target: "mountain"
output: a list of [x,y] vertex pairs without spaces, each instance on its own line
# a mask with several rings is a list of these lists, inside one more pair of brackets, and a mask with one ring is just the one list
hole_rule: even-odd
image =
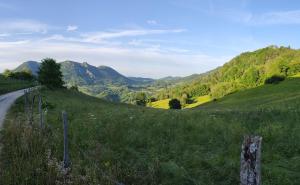
[[26,71],[30,71],[33,75],[37,76],[37,73],[39,70],[40,63],[39,63],[35,61],[29,61],[25,62],[19,66],[13,71],[17,72]]
[[151,78],[147,78],[137,77],[128,77],[128,78],[136,83],[153,83],[155,80]]
[[[97,67],[86,63],[80,63],[72,61],[65,61],[60,63],[64,81],[67,86],[78,86],[79,90],[89,95],[90,95],[109,100],[119,102],[126,102],[128,103],[133,101],[136,92],[145,92],[150,95],[155,89],[161,88],[161,86],[154,84],[155,80],[150,78],[131,77],[127,77],[121,74],[115,70],[107,66],[101,66]],[[24,63],[15,69],[15,71],[32,71],[33,74],[36,75],[40,65],[40,63],[34,61],[30,61]]]
[[66,61],[61,63],[61,70],[63,74],[65,82],[70,85],[79,85],[77,86],[83,85],[104,84],[110,83],[111,84],[117,84],[124,85],[133,83],[133,81],[126,77],[122,75],[113,69],[109,67],[105,66],[101,66],[97,67],[90,65],[87,63],[81,63],[70,61]]
[[184,94],[188,94],[189,97],[196,97],[205,95],[209,95],[214,98],[219,98],[231,93],[245,89],[256,87],[264,84],[265,80],[275,75],[286,77],[295,75],[300,72],[300,50],[291,49],[290,47],[284,47],[271,46],[251,52],[246,52],[241,54],[234,58],[224,65],[206,73],[199,75],[195,78],[177,86],[169,88],[158,93],[156,95],[158,99],[173,98],[181,98]]

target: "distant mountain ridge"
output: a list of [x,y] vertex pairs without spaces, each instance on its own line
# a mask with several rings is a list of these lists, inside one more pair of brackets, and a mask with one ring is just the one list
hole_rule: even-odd
[[37,76],[38,70],[39,72],[40,63],[39,63],[35,61],[29,61],[25,62],[19,66],[15,69],[12,71],[16,72],[20,72],[25,71],[31,72],[33,75]]
[[[61,70],[64,76],[64,80],[67,84],[78,85],[86,85],[99,84],[111,83],[131,85],[137,83],[151,83],[156,80],[150,78],[134,77],[127,77],[121,74],[112,68],[107,66],[101,66],[97,67],[89,64],[86,62],[81,63],[73,61],[63,61],[65,62],[60,62],[61,66]],[[33,75],[37,75],[38,71],[39,71],[40,63],[35,61],[27,61],[22,64],[12,71],[18,72],[25,71],[30,71]]]
[[[78,86],[80,91],[90,95],[95,96],[113,101],[129,102],[133,102],[136,92],[145,92],[149,94],[161,88],[172,85],[175,85],[176,82],[169,82],[162,80],[157,80],[149,78],[135,77],[127,77],[121,74],[112,68],[107,66],[101,66],[97,67],[89,64],[85,62],[81,63],[72,61],[65,61],[60,63],[64,81],[66,86]],[[14,71],[29,71],[36,76],[40,66],[40,63],[35,61],[29,61],[25,62],[15,69]]]
[[96,67],[89,64],[85,62],[86,63],[81,63],[70,61],[66,61],[59,64],[61,64],[61,70],[65,79],[63,80],[69,84],[76,85],[83,85],[102,84],[109,83],[118,84],[122,84],[124,84],[122,85],[134,83],[130,79],[122,75],[115,70],[111,68],[106,66],[102,66]]

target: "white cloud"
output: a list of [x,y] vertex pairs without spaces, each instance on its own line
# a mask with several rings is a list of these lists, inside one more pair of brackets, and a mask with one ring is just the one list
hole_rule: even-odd
[[45,33],[48,31],[49,27],[48,25],[34,20],[0,20],[0,32],[15,33],[27,33],[31,32],[38,33]]
[[70,25],[66,28],[68,29],[66,30],[71,32],[72,31],[76,31],[78,28],[78,26],[74,25]]
[[[0,42],[0,71],[6,68],[14,68],[19,64],[27,60],[40,60],[47,57],[51,57],[61,61],[69,59],[80,62],[85,61],[93,65],[107,65],[112,67],[124,74],[130,76],[135,76],[152,77],[157,78],[171,75],[176,76],[183,76],[207,71],[221,65],[229,59],[228,57],[217,57],[200,54],[191,54],[168,50],[166,50],[158,45],[152,48],[127,48],[115,46],[103,46],[75,43],[55,42],[43,41],[38,41]],[[10,61],[18,61],[18,63],[10,63]]]
[[147,24],[152,25],[157,25],[159,23],[155,20],[147,20]]

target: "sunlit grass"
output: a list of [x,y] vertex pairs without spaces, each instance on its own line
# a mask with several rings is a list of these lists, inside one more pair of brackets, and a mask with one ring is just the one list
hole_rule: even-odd
[[148,105],[153,108],[164,109],[169,109],[169,103],[170,99],[163,99],[165,100],[160,100],[153,102],[152,102]]
[[204,96],[201,96],[194,99],[193,99],[195,103],[189,104],[188,104],[183,108],[193,108],[203,104],[211,101],[213,99],[208,95]]

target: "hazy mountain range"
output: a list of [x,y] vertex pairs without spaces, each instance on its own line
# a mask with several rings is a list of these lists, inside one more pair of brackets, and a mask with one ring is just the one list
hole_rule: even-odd
[[[278,75],[286,77],[292,76],[300,73],[300,51],[286,47],[269,46],[252,52],[246,52],[239,55],[222,66],[208,72],[201,74],[196,74],[185,77],[166,77],[161,79],[157,79],[133,77],[126,77],[110,67],[104,66],[95,67],[87,63],[80,63],[72,61],[65,61],[60,63],[62,72],[64,76],[64,80],[67,86],[78,86],[81,91],[88,94],[114,101],[129,102],[133,102],[136,92],[144,92],[148,95],[157,99],[178,98],[188,95],[188,97],[197,97],[205,95],[209,95],[215,98],[220,98],[227,94],[235,92],[244,89],[251,88],[262,85],[266,79],[274,75]],[[16,68],[15,71],[32,71],[36,76],[40,63],[32,61],[28,61]]]
[[[136,92],[146,92],[147,94],[151,94],[161,89],[173,86],[197,77],[197,75],[193,75],[188,77],[168,77],[160,79],[145,78],[139,77],[128,77],[121,74],[112,68],[107,66],[100,66],[96,67],[85,62],[81,63],[73,61],[63,61],[65,62],[60,62],[64,80],[67,86],[78,86],[80,90],[88,94],[99,97],[114,101],[131,102]],[[36,61],[27,61],[17,67],[14,71],[29,71],[36,76],[39,69],[40,63]]]

